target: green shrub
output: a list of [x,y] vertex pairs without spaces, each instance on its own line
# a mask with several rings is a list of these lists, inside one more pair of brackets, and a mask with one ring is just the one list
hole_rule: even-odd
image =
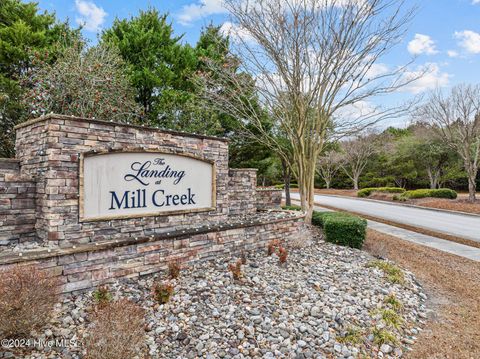
[[285,185],[283,184],[277,184],[273,186],[275,187],[273,188],[280,189],[284,189]]
[[290,210],[299,211],[301,210],[301,207],[296,205],[291,205],[289,206],[282,206],[282,209],[286,210]]
[[[323,212],[313,211],[312,216],[312,224],[323,228],[326,240],[329,242],[354,248],[361,248],[365,239],[366,233],[367,222],[363,219],[345,212]],[[293,205],[289,206],[282,206],[282,209],[287,210],[301,210],[300,206]]]
[[372,187],[370,188],[364,188],[358,191],[357,194],[358,197],[366,197],[370,196],[373,192],[390,193],[404,193],[405,189],[404,188],[396,187]]
[[354,216],[345,212],[322,212],[314,211],[312,215],[312,224],[316,225],[317,226],[323,227],[325,221],[329,218],[334,217],[338,218],[339,217],[354,217]]
[[439,189],[419,189],[415,190],[407,191],[400,196],[400,198],[409,199],[427,198],[430,197],[437,198],[456,199],[457,195],[456,191],[446,188]]
[[365,240],[367,224],[366,220],[353,216],[349,217],[345,216],[341,216],[333,217],[333,216],[326,219],[323,226],[326,240],[333,243],[359,249],[362,248],[364,240]]

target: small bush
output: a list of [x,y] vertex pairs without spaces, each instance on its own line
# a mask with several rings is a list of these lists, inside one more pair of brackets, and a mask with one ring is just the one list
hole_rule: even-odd
[[366,235],[367,221],[359,217],[342,212],[314,212],[312,219],[312,224],[323,227],[326,241],[337,244],[359,249],[362,248]]
[[453,190],[446,188],[440,189],[420,189],[408,191],[401,195],[400,198],[411,199],[427,198],[431,197],[434,198],[457,199],[457,192]]
[[403,319],[402,318],[397,312],[392,309],[380,309],[374,314],[379,314],[387,326],[392,327],[398,329],[401,325],[403,323]]
[[242,270],[241,265],[242,267],[242,262],[240,258],[235,264],[230,263],[228,267],[229,271],[231,272],[234,279],[235,280],[240,280],[243,276]]
[[330,218],[334,217],[335,218],[345,217],[347,218],[356,217],[346,212],[322,212],[314,211],[312,215],[312,224],[321,227],[323,227],[325,221]]
[[0,336],[6,338],[24,336],[28,336],[33,329],[40,329],[47,324],[50,320],[54,311],[54,305],[58,302],[59,296],[59,281],[55,278],[49,278],[45,272],[40,270],[33,266],[17,266],[10,269],[0,271]]
[[384,303],[391,307],[394,311],[398,312],[402,310],[403,309],[403,305],[399,299],[398,299],[394,293],[390,293],[384,300]]
[[363,342],[363,333],[361,329],[357,327],[349,327],[345,333],[344,332],[344,336],[338,337],[336,339],[337,342],[344,344],[349,344],[353,345],[360,344]]
[[270,256],[275,253],[275,249],[280,245],[280,241],[278,239],[274,239],[268,243],[267,250],[267,255]]
[[386,261],[379,260],[375,260],[370,262],[367,266],[370,267],[375,267],[382,270],[386,275],[388,280],[392,283],[397,284],[403,284],[404,282],[404,275],[401,269],[394,265]]
[[174,279],[178,278],[181,270],[181,266],[178,260],[173,260],[168,263],[168,274],[170,278],[170,279]]
[[160,304],[165,304],[169,302],[174,293],[174,288],[173,284],[166,282],[168,283],[162,283],[156,282],[155,284],[154,282],[152,293],[153,291],[153,297],[156,302]]
[[109,290],[108,286],[104,285],[106,286],[99,286],[92,294],[93,298],[97,305],[101,306],[105,306],[106,305],[112,301],[113,297]]
[[242,265],[246,265],[247,261],[247,257],[245,251],[242,251],[240,257],[240,258]]
[[144,314],[144,310],[137,305],[125,299],[116,302],[112,302],[94,312],[92,320],[93,325],[88,332],[89,334],[85,341],[86,355],[86,359],[116,359],[125,358],[144,357],[145,345]]
[[296,205],[291,205],[289,206],[282,206],[282,209],[287,210],[301,211],[301,207]]
[[366,197],[370,196],[373,192],[388,193],[404,193],[405,189],[404,188],[396,187],[371,187],[369,188],[364,188],[358,191],[357,194],[358,197]]
[[286,263],[288,255],[288,251],[283,247],[281,245],[278,249],[278,253],[277,253],[279,258],[279,262],[282,264]]
[[373,336],[373,340],[374,344],[380,346],[383,344],[389,343],[390,344],[395,345],[398,341],[394,334],[386,329],[382,328],[383,329],[374,328],[372,332]]

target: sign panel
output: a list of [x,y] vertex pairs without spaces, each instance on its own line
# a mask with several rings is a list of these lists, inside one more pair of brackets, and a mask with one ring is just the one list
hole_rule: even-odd
[[149,152],[120,152],[85,156],[81,161],[80,196],[80,221],[150,216],[171,213],[214,210],[215,204],[215,171],[213,163],[187,156]]

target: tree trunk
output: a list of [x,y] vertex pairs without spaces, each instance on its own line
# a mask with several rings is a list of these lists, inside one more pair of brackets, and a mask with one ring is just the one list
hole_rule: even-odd
[[354,190],[358,190],[359,188],[359,177],[358,175],[354,175],[353,178],[353,182]]
[[430,185],[430,189],[435,189],[440,186],[439,185],[440,171],[441,170],[433,170],[429,168],[427,168],[427,172],[429,179]]
[[291,182],[291,173],[290,168],[286,162],[286,161],[282,159],[281,161],[282,165],[282,170],[284,186],[285,196],[285,205],[287,206],[291,206],[290,184]]
[[330,180],[325,180],[326,185],[326,189],[330,189]]
[[477,171],[473,170],[469,171],[468,172],[469,192],[469,202],[475,202],[476,198],[476,181]]
[[314,202],[314,183],[315,165],[310,164],[307,159],[302,159],[304,160],[299,161],[298,176],[299,187],[302,209],[302,210],[306,212],[305,223],[311,224]]

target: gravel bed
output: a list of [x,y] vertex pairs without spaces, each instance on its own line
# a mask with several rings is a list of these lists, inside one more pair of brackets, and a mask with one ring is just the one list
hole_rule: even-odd
[[[217,260],[196,264],[182,270],[180,278],[174,281],[175,293],[171,301],[163,306],[153,302],[151,294],[152,282],[165,279],[165,274],[134,280],[124,280],[109,286],[116,298],[127,297],[146,308],[146,336],[147,350],[152,358],[261,358],[320,358],[401,357],[414,342],[426,316],[424,303],[426,296],[411,274],[404,271],[405,282],[401,284],[390,284],[382,270],[367,265],[375,258],[365,252],[325,243],[315,235],[313,240],[302,248],[290,249],[287,263],[280,266],[277,255],[268,257],[265,250],[247,254],[247,262],[243,267],[243,281],[234,281],[227,265],[237,259],[224,257]],[[76,296],[68,294],[56,308],[57,316],[39,337],[61,337],[82,339],[89,329],[88,312],[93,303],[92,292]],[[397,329],[389,327],[381,318],[381,310],[389,307],[384,301],[393,292],[404,308],[398,311],[403,320]],[[81,347],[49,352],[39,351],[21,356],[27,358],[81,358]],[[387,329],[396,336],[397,343],[379,344],[374,335],[375,329]]]

